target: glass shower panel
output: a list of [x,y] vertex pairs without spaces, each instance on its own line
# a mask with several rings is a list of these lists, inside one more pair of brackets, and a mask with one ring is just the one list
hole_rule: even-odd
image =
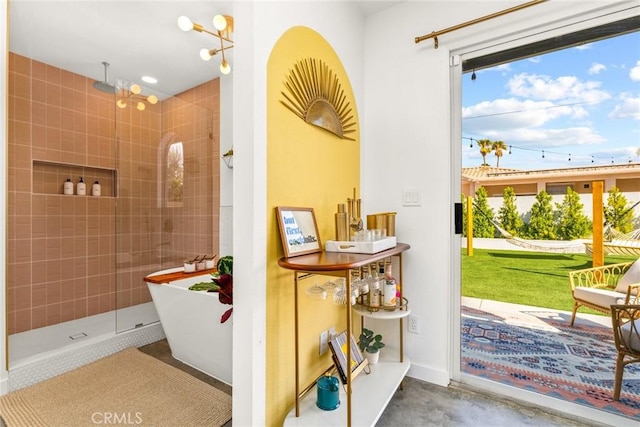
[[217,254],[218,244],[219,191],[219,169],[218,80],[211,81],[174,96],[169,96],[140,85],[118,79],[116,118],[118,181],[116,213],[116,331],[120,332],[159,321],[147,285],[142,279],[148,274],[162,270],[182,266],[184,260],[200,255]]

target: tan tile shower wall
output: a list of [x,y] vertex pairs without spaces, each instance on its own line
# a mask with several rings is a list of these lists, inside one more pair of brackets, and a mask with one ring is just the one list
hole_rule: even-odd
[[[8,299],[9,333],[24,331],[114,309],[115,305],[114,234],[114,217],[115,199],[62,195],[62,177],[66,176],[77,182],[79,177],[64,175],[85,166],[90,166],[107,174],[116,168],[114,140],[112,99],[106,94],[93,90],[89,79],[15,54],[9,54],[9,221]],[[41,162],[40,173],[34,173],[33,162]]]
[[171,207],[164,206],[163,217],[165,221],[162,228],[162,241],[168,244],[168,253],[178,260],[205,254],[219,254],[219,210],[211,208],[220,205],[220,169],[219,116],[220,96],[219,79],[215,79],[191,89],[163,102],[163,135],[171,135],[171,142],[183,142],[184,168],[183,204]]
[[[142,112],[131,109],[115,112],[113,96],[94,90],[91,79],[10,53],[9,58],[9,150],[8,304],[8,322],[10,334],[83,317],[151,300],[141,278],[151,270],[171,267],[187,253],[201,253],[204,248],[213,250],[213,241],[217,243],[218,217],[213,218],[211,206],[219,206],[217,134],[218,106],[204,114],[183,110],[177,118],[171,113],[163,118],[164,102]],[[207,126],[215,135],[215,150],[196,131],[189,135],[189,151],[195,153],[199,150],[207,160],[194,160],[194,167],[207,172],[202,176],[190,177],[185,189],[190,195],[181,211],[174,210],[172,220],[180,225],[170,232],[173,257],[158,256],[166,240],[167,222],[163,215],[163,204],[158,199],[158,148],[168,128],[161,124],[168,121],[201,123],[213,118],[215,123]],[[102,197],[62,196],[62,178],[79,170],[84,175],[92,174],[104,184]],[[194,88],[192,98],[218,103],[218,91]],[[200,232],[183,236],[195,221]],[[195,204],[197,198],[209,202],[209,209]],[[118,154],[116,150],[116,128],[118,132]],[[79,176],[70,176],[75,184]],[[91,182],[86,179],[88,192]],[[195,95],[201,91],[207,95]]]

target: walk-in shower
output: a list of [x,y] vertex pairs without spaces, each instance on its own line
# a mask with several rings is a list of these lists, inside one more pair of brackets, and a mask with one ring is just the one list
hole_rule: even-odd
[[[105,80],[99,82],[10,52],[9,59],[10,81],[23,81],[34,89],[26,93],[11,84],[9,93],[9,114],[9,129],[31,128],[28,138],[20,132],[9,132],[9,187],[8,270],[9,388],[16,389],[70,367],[55,367],[58,362],[79,365],[130,345],[139,345],[161,339],[163,335],[144,277],[152,272],[180,265],[185,258],[197,255],[218,253],[219,193],[219,80],[213,80],[176,95],[170,96],[119,78],[110,84],[105,63]],[[75,185],[81,176],[89,189],[95,181],[101,185],[101,196],[63,194],[63,183],[69,178]],[[47,369],[28,366],[44,362]]]

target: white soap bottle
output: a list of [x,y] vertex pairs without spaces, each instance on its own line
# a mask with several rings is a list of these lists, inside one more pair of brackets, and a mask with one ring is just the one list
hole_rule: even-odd
[[80,177],[80,179],[78,183],[76,189],[77,187],[77,195],[82,195],[82,196],[86,195],[86,185],[83,180],[83,177]]
[[92,186],[92,196],[101,196],[101,187],[98,181],[95,181],[93,185]]
[[67,178],[66,182],[64,182],[63,193],[66,195],[73,195],[74,193],[74,185],[70,178]]

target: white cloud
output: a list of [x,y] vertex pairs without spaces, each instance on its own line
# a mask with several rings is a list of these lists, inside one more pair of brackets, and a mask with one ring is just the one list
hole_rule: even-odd
[[624,93],[620,95],[620,101],[608,115],[609,118],[623,119],[630,118],[636,120],[640,120],[640,97],[634,97],[629,94]]
[[580,50],[587,50],[591,49],[592,45],[592,43],[588,43],[586,44],[580,45],[575,47],[575,49]]
[[556,107],[551,101],[543,101],[521,100],[515,98],[499,99],[491,101],[484,101],[472,106],[462,108],[462,116],[464,123],[472,126],[480,122],[486,124],[490,123],[498,128],[509,129],[524,127],[528,128],[541,126],[549,121],[562,116],[567,116],[572,114],[574,108],[567,106],[562,106]]
[[540,63],[542,59],[541,58],[540,56],[536,56],[534,57],[528,58],[528,61],[532,63],[536,64]]
[[638,60],[635,66],[630,70],[629,75],[632,81],[640,81],[640,60]]
[[490,139],[501,139],[508,145],[513,145],[526,148],[531,147],[537,149],[541,147],[545,147],[549,148],[600,144],[606,140],[603,137],[595,132],[591,127],[567,127],[569,128],[546,129],[527,129],[527,128],[505,131],[501,129],[494,131],[488,131],[486,136]]
[[589,69],[588,72],[590,75],[598,74],[602,71],[604,71],[608,68],[603,64],[597,63],[593,63]]
[[595,81],[591,81],[581,82],[576,76],[561,76],[555,79],[548,77],[550,76],[521,73],[511,78],[507,84],[510,92],[514,95],[531,99],[555,101],[561,101],[562,103],[575,102],[582,102],[597,103],[610,98],[610,95],[605,91],[599,89],[602,83]]

